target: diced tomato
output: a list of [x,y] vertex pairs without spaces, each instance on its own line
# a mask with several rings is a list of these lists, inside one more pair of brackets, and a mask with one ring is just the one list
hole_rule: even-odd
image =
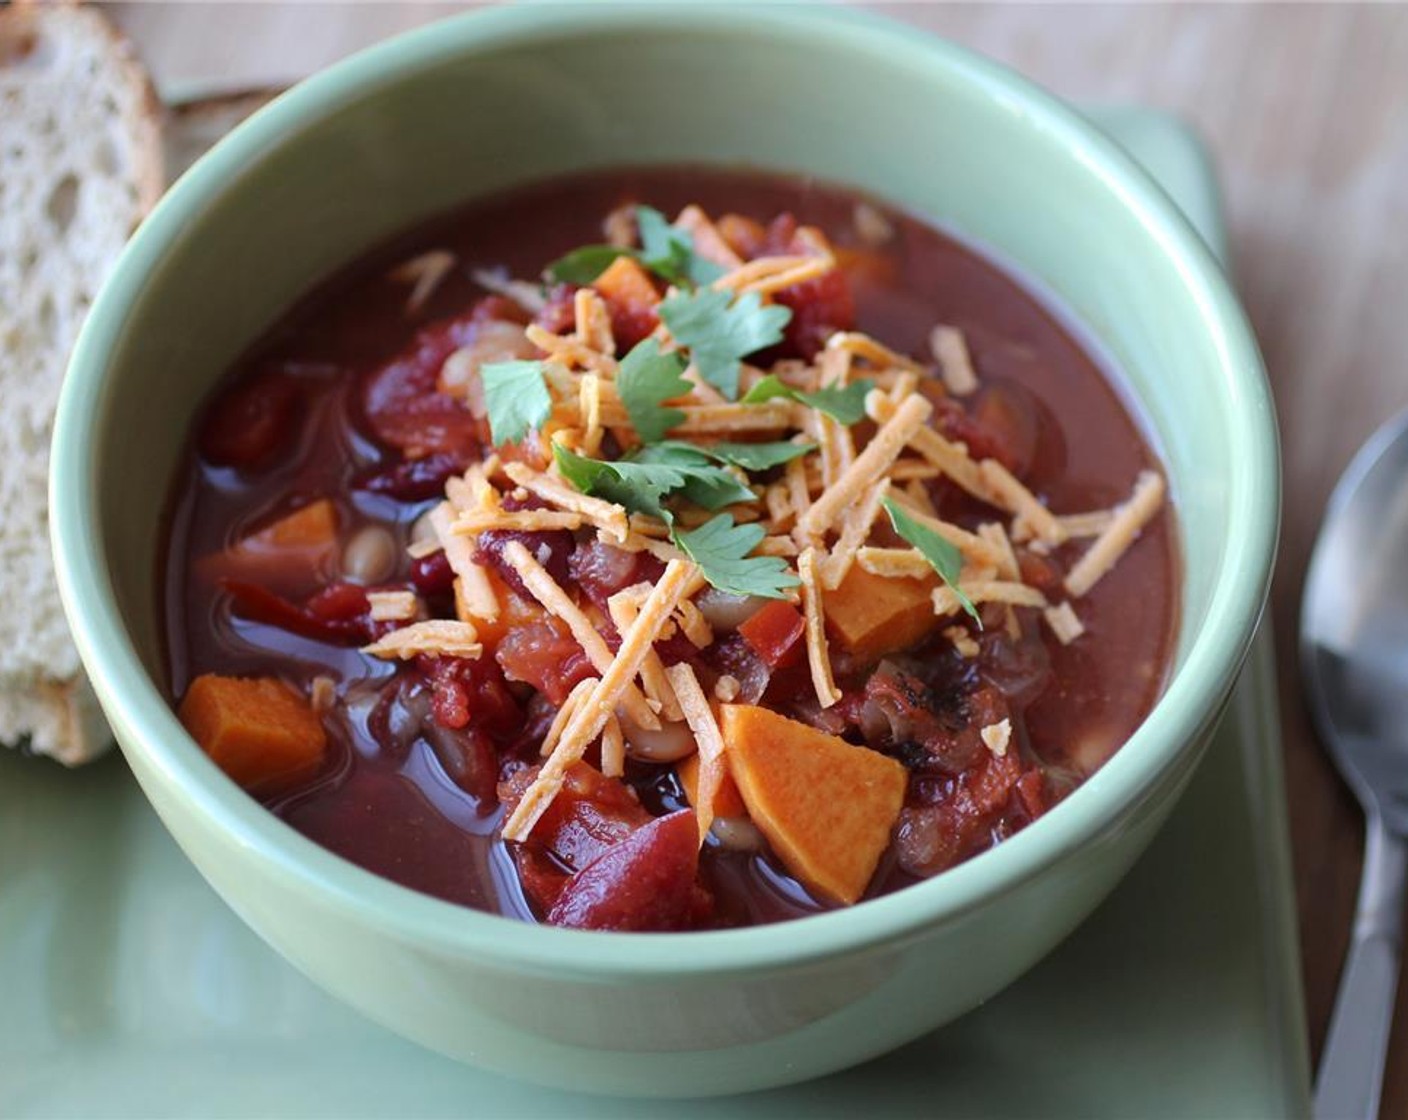
[[756,257],[792,254],[804,251],[804,247],[798,246],[796,242],[798,223],[794,215],[789,212],[783,212],[775,217],[767,226],[762,242],[749,257]]
[[653,306],[635,303],[608,302],[608,308],[611,316],[612,332],[618,354],[623,355],[640,342],[651,335],[659,325],[660,320]]
[[773,599],[738,626],[738,631],[756,654],[772,670],[794,663],[800,654],[802,637],[805,630],[805,619],[790,603]]
[[1017,477],[1025,477],[1031,470],[1035,458],[1040,432],[1040,403],[1031,391],[1019,382],[1002,380],[987,382],[980,387],[971,405],[971,413],[975,422],[988,431],[1003,453],[999,458]]
[[979,813],[993,813],[1005,807],[1024,771],[1024,767],[1017,749],[1017,745],[1014,741],[1001,757],[988,750],[981,756],[978,764],[964,774],[961,780]]
[[556,902],[568,878],[568,874],[555,864],[549,855],[533,842],[512,846],[513,858],[525,896],[539,918],[543,918]]
[[664,931],[690,928],[699,922],[700,908],[696,878],[698,859],[698,833],[694,811],[684,810],[652,820],[570,877],[547,917],[549,924],[582,929],[629,931]]
[[[613,847],[653,819],[621,780],[606,777],[588,763],[576,762],[566,770],[562,787],[533,829],[530,839],[571,869],[582,869]],[[500,797],[510,812],[540,768],[535,767],[514,776],[500,787]]]
[[432,687],[432,711],[437,723],[452,730],[465,729],[473,720],[473,726],[497,738],[513,735],[522,721],[522,712],[509,690],[500,666],[491,658],[419,657],[416,666],[426,677]]
[[934,804],[911,806],[902,811],[896,835],[896,849],[901,866],[911,874],[929,877],[992,845],[995,828],[1004,821],[1017,828],[1026,821],[1007,812],[1024,768],[1014,744],[1001,759],[985,749],[973,766],[949,782],[943,794]]
[[298,414],[301,394],[296,381],[278,368],[263,372],[223,393],[208,410],[200,432],[198,443],[201,456],[212,464],[245,470],[257,466],[291,441]]
[[374,590],[403,590],[404,586],[369,587],[343,582],[335,582],[326,586],[300,606],[258,585],[239,580],[225,579],[220,584],[231,597],[231,610],[236,616],[263,623],[315,640],[338,645],[364,645],[397,628],[401,622],[371,619],[367,592]]
[[1046,787],[1045,776],[1040,769],[1030,769],[1016,783],[1017,795],[1028,816],[1033,820],[1044,814],[1050,806],[1050,801]]
[[482,324],[491,321],[521,321],[521,310],[501,297],[493,296],[477,302],[467,313],[437,321],[420,331],[405,350],[366,376],[361,403],[374,436],[416,458],[447,452],[468,461],[479,453],[479,422],[459,399],[438,391],[438,378],[442,366],[453,351],[471,344]]
[[785,355],[810,360],[824,347],[827,339],[835,332],[853,330],[856,323],[855,303],[846,274],[837,267],[814,279],[782,289],[773,296],[777,303],[789,307],[794,313],[785,328],[781,348]]
[[596,671],[578,643],[558,620],[544,615],[536,621],[527,623],[505,634],[498,646],[495,656],[508,679],[526,683],[548,696],[554,704],[561,704],[574,686],[586,677],[596,675]]
[[[813,359],[833,332],[854,329],[856,321],[855,304],[849,281],[844,270],[836,268],[812,280],[781,289],[773,299],[793,312],[785,329],[782,343],[757,356],[755,360],[763,364],[779,358]],[[771,222],[759,242],[755,230],[745,222],[721,224],[724,236],[749,258],[772,255],[806,255],[817,251],[816,240],[799,233],[798,221],[789,213],[783,213]]]
[[328,585],[310,598],[305,605],[305,610],[315,617],[327,621],[352,621],[362,619],[369,614],[370,608],[366,587],[346,582],[335,582]]
[[999,382],[983,386],[968,402],[945,396],[934,400],[935,409],[932,424],[948,439],[965,444],[971,457],[975,459],[992,458],[1001,463],[1020,479],[1029,473],[1035,456],[1039,432],[1038,405],[1027,389],[1016,382]]
[[345,617],[327,613],[319,613],[293,603],[260,586],[237,580],[223,580],[222,585],[231,598],[231,610],[236,616],[269,625],[315,640],[337,645],[360,645],[369,640],[366,620],[361,612]]
[[1016,552],[1020,574],[1022,582],[1032,586],[1050,598],[1059,598],[1063,593],[1064,576],[1059,565],[1049,557],[1039,555],[1024,548],[1018,548]]
[[565,283],[556,285],[548,292],[546,303],[533,319],[536,324],[555,334],[567,334],[575,328],[575,295],[579,286]]

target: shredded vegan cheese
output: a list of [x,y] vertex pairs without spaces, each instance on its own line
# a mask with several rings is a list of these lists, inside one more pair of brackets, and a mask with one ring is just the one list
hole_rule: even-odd
[[1066,577],[1065,586],[1068,593],[1077,598],[1087,593],[1118,561],[1138,537],[1143,528],[1161,507],[1165,488],[1162,477],[1155,472],[1146,470],[1139,475],[1129,500],[1114,510],[1110,522]]
[[624,773],[625,749],[625,739],[619,719],[613,714],[607,720],[601,734],[601,773],[607,777],[621,777]]
[[[657,652],[652,648],[645,656],[642,662],[640,676],[646,696],[655,705],[668,721],[677,722],[682,715]],[[619,592],[608,600],[608,611],[619,633],[624,633],[633,625],[639,612],[639,606],[649,594],[649,584],[640,584]],[[665,629],[669,624],[668,620],[656,637],[665,638]]]
[[858,500],[866,489],[880,480],[917,430],[924,425],[932,411],[932,405],[922,396],[910,396],[898,407],[891,418],[882,425],[870,442],[833,486],[824,491],[801,518],[798,524],[799,542],[816,540],[829,529],[845,506]]
[[651,650],[654,636],[673,612],[698,572],[692,564],[673,560],[667,567],[623,639],[614,659],[596,686],[574,712],[553,752],[502,828],[506,840],[524,840],[558,792],[567,766],[579,759],[593,740],[599,736],[605,723],[639,671],[641,663]]
[[1064,601],[1057,606],[1048,608],[1043,612],[1045,620],[1058,640],[1064,645],[1069,645],[1083,635],[1085,630],[1069,601]]
[[497,595],[485,569],[476,562],[472,542],[454,529],[452,507],[448,501],[437,505],[429,515],[430,523],[445,553],[446,558],[460,585],[460,593],[468,613],[483,620],[492,621],[498,618],[500,607]]
[[503,468],[509,478],[529,492],[555,506],[566,514],[576,515],[579,525],[584,522],[593,525],[614,537],[616,543],[624,542],[630,528],[625,511],[619,505],[582,494],[558,477],[538,472],[521,463],[507,463]]
[[955,625],[946,628],[942,631],[943,635],[949,639],[958,654],[965,659],[971,659],[977,657],[981,649],[967,628],[961,625]]
[[945,325],[937,325],[930,334],[930,346],[935,358],[940,365],[944,382],[949,392],[956,396],[967,396],[976,391],[979,385],[964,334],[956,328]]
[[462,621],[433,619],[413,623],[390,633],[373,643],[362,648],[362,652],[384,659],[409,659],[422,655],[457,657],[476,659],[483,653],[475,626]]
[[838,588],[849,571],[858,551],[870,534],[872,526],[879,513],[890,486],[889,479],[882,479],[867,490],[859,504],[847,510],[842,517],[842,528],[838,541],[821,562],[821,581],[824,588],[831,591]]
[[[1040,608],[1047,606],[1046,598],[1036,589],[1020,583],[996,580],[959,580],[958,588],[974,604],[989,602]],[[954,590],[945,585],[935,589],[932,596],[935,615],[944,616],[956,613],[963,607]]]
[[406,302],[406,314],[415,315],[421,310],[456,264],[456,256],[447,250],[440,249],[425,252],[403,262],[388,273],[389,278],[396,282],[413,285]]
[[1010,720],[1005,718],[997,723],[985,726],[980,731],[980,737],[993,755],[999,758],[1005,757],[1009,748],[1012,732]]
[[1059,545],[1067,539],[1065,530],[1051,513],[1005,466],[993,459],[985,459],[979,465],[980,474],[995,502],[1027,524],[1038,539],[1050,545]]
[[543,758],[549,756],[555,748],[573,713],[583,700],[599,682],[598,677],[588,677],[577,683],[569,693],[555,715],[541,745],[540,753]]
[[414,592],[403,590],[396,591],[375,591],[366,593],[372,621],[397,621],[414,619],[418,613],[419,602]]
[[798,558],[798,573],[801,580],[801,594],[804,607],[805,633],[810,673],[819,704],[825,709],[840,701],[841,693],[834,683],[825,633],[824,614],[819,581],[816,569],[815,549],[807,547]]
[[712,709],[692,668],[686,663],[679,663],[666,670],[671,685],[679,701],[685,721],[695,738],[700,764],[695,808],[701,843],[709,831],[715,815],[714,802],[724,775],[724,742]]
[[[604,639],[583,612],[520,541],[509,541],[503,550],[504,560],[512,566],[527,589],[549,613],[566,623],[574,638],[597,670],[604,673],[614,659]],[[623,707],[633,720],[642,727],[653,730],[660,728],[659,720],[645,699],[633,685],[628,684],[623,691]]]

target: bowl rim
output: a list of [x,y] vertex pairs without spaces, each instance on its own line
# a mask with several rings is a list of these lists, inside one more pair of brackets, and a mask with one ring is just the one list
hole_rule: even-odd
[[907,25],[850,9],[731,7],[729,31],[882,56],[886,65],[947,73],[1061,144],[1116,194],[1191,289],[1225,373],[1236,441],[1229,518],[1244,530],[1228,542],[1203,625],[1154,709],[1124,747],[1055,811],[995,848],[927,882],[848,908],[770,926],[681,934],[594,933],[529,924],[435,899],[368,872],[304,837],[238,789],[195,747],[145,670],[126,631],[105,564],[94,480],[108,397],[107,361],[165,251],[218,200],[241,166],[346,104],[440,64],[544,40],[625,31],[718,31],[719,13],[708,8],[606,7],[563,9],[528,6],[481,10],[450,17],[377,44],[300,83],[235,129],[175,184],[136,233],[95,302],[73,352],[56,417],[50,486],[52,540],[60,594],[84,665],[125,752],[135,753],[150,779],[206,817],[208,826],[248,851],[286,887],[312,893],[344,918],[434,951],[525,973],[623,981],[788,968],[916,936],[929,927],[949,922],[1046,871],[1129,812],[1186,761],[1187,748],[1212,721],[1252,638],[1266,596],[1278,529],[1280,497],[1277,433],[1269,388],[1251,329],[1218,263],[1175,205],[1123,149],[1059,100],[1001,65]]

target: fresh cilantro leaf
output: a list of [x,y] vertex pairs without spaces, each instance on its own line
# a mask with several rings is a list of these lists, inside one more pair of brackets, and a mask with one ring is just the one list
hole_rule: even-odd
[[962,565],[962,555],[954,544],[918,521],[891,499],[885,498],[883,505],[895,530],[899,536],[919,550],[944,582],[954,593],[965,611],[982,627],[981,619],[971,599],[959,589],[958,580]]
[[691,235],[687,231],[671,225],[660,211],[648,206],[636,206],[636,220],[642,247],[638,258],[647,267],[670,282],[683,285],[706,285],[724,275],[725,270],[713,262],[697,255]]
[[732,515],[725,513],[717,516],[694,530],[674,533],[673,538],[677,546],[698,565],[708,582],[720,590],[740,596],[752,595],[769,598],[783,598],[784,589],[796,586],[801,582],[789,569],[785,561],[778,557],[753,557],[749,555],[765,536],[763,528],[755,524],[735,525]]
[[713,461],[736,466],[748,471],[763,471],[782,464],[806,454],[815,449],[816,444],[787,442],[747,443],[721,442],[705,446],[679,441],[665,440],[640,449],[631,456],[637,461],[651,462],[702,464]]
[[564,283],[583,285],[592,284],[619,256],[635,256],[632,250],[604,244],[594,244],[580,247],[569,252],[548,266],[547,272],[554,280]]
[[578,455],[556,442],[552,451],[562,476],[581,492],[620,505],[629,512],[653,516],[669,524],[673,517],[663,504],[665,494],[683,487],[685,481],[682,475],[665,466],[646,466],[623,461],[607,462]]
[[680,492],[687,500],[705,509],[714,511],[738,502],[753,502],[758,497],[731,473],[718,467],[710,466],[682,466],[677,468],[685,476],[685,483]]
[[737,466],[747,471],[763,471],[800,457],[816,449],[816,444],[784,442],[750,443],[718,442],[705,449],[710,456],[720,461]]
[[705,509],[716,510],[736,502],[756,500],[756,495],[729,472],[707,462],[654,462],[631,459],[609,462],[585,458],[555,444],[554,453],[563,476],[582,492],[620,504],[629,511],[649,514],[669,523],[672,519],[662,504],[666,497],[679,496]]
[[842,387],[827,387],[814,392],[799,391],[781,381],[776,375],[767,374],[743,397],[743,403],[761,403],[779,397],[793,399],[823,412],[844,425],[855,424],[865,416],[865,398],[874,385],[869,379],[861,379]]
[[693,386],[681,376],[686,366],[684,358],[676,352],[661,354],[657,340],[648,337],[639,343],[623,358],[618,370],[616,382],[618,392],[636,431],[643,441],[650,443],[660,440],[668,430],[685,419],[685,414],[677,409],[661,407],[662,402],[688,393]]
[[844,425],[853,425],[865,417],[865,400],[873,385],[869,379],[861,379],[842,387],[827,387],[814,392],[799,392],[796,399],[826,414]]
[[754,385],[742,399],[742,403],[749,404],[760,404],[776,398],[798,399],[798,391],[785,383],[776,374],[767,374]]
[[628,458],[633,461],[641,463],[653,463],[677,466],[698,466],[707,465],[711,460],[705,449],[699,445],[679,440],[665,440],[639,447],[630,452]]
[[517,360],[485,364],[479,370],[494,444],[516,443],[522,440],[529,430],[539,428],[551,414],[552,400],[544,378],[543,362],[534,360]]
[[732,401],[738,397],[740,359],[781,341],[783,329],[791,317],[791,309],[781,305],[763,305],[758,293],[745,293],[734,300],[732,292],[704,288],[695,292],[678,294],[662,302],[657,309],[660,317],[680,344],[688,347],[701,376]]

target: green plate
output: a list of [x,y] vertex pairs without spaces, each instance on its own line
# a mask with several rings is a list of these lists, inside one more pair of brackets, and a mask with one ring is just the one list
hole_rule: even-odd
[[[822,1080],[749,1096],[675,1103],[580,1097],[519,1084],[452,1063],[376,1027],[321,992],[263,944],[211,891],[160,825],[117,754],[86,771],[65,773],[47,760],[0,756],[0,1116],[430,1116],[537,1117],[940,1116],[1279,1117],[1309,1115],[1308,1077],[1270,640],[1262,631],[1207,757],[1170,821],[1118,890],[1065,944],[1001,996],[942,1030],[870,1064]],[[1202,149],[1177,123],[1152,112],[1125,108],[1090,114],[1158,177],[1215,248],[1224,245],[1215,187]]]

